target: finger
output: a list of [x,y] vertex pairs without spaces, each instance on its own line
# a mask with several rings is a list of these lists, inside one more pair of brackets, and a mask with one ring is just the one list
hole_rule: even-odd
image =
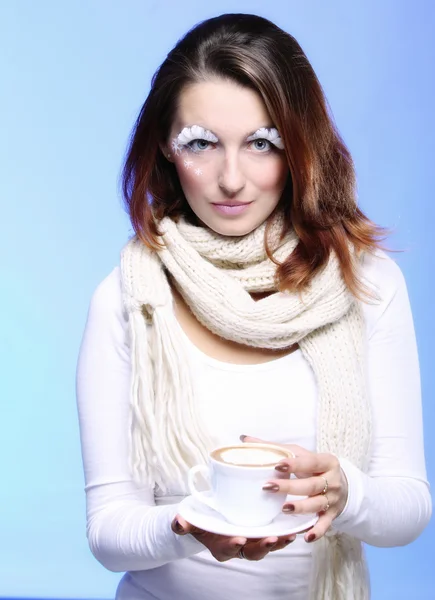
[[340,469],[340,464],[338,458],[332,454],[308,453],[302,455],[298,455],[294,458],[286,459],[282,461],[289,465],[290,470],[298,476],[300,474],[322,474],[334,471]]
[[280,446],[292,455],[293,455],[293,459],[294,458],[302,456],[308,456],[312,454],[314,454],[313,453],[298,445],[294,444],[273,444]]
[[247,542],[248,541],[247,538],[238,536],[239,537],[227,538],[228,540],[229,545],[234,546],[240,546],[240,547],[244,546]]
[[[288,494],[300,496],[315,496],[323,493],[325,486],[325,477],[321,476],[314,476],[301,479],[294,478],[292,479],[280,479],[267,481],[263,487],[263,490],[275,493],[280,491]],[[328,481],[328,488],[333,491],[335,487],[332,480],[333,476],[331,476]]]
[[310,453],[310,452],[303,448],[297,445],[291,444],[281,444],[276,442],[263,440],[252,436],[244,435],[240,435],[239,438],[242,442],[247,443],[259,443],[271,445],[283,448],[287,452],[294,455],[292,456],[294,457],[305,454]]
[[334,508],[330,498],[325,495],[318,495],[313,497],[309,497],[303,500],[285,502],[282,508],[282,512],[286,514],[307,514],[328,512],[334,514]]
[[243,548],[247,542],[247,538],[236,537],[234,538],[228,538],[221,543],[220,546],[214,554],[219,561],[224,562],[231,559],[236,558],[241,548]]
[[172,531],[178,535],[186,535],[190,533],[202,533],[202,530],[194,526],[188,522],[179,515],[176,515],[171,524]]
[[332,517],[327,513],[322,514],[317,522],[304,536],[305,541],[310,543],[322,538],[331,526],[332,522]]
[[249,543],[244,546],[243,551],[245,557],[249,560],[254,561],[258,561],[264,558],[268,553],[274,549],[278,542],[278,537],[268,537],[270,538],[265,538],[255,543]]
[[273,442],[268,442],[258,438],[246,435],[240,435],[239,439],[244,443],[257,443],[270,444]]
[[305,533],[309,531],[312,531],[310,530],[314,527],[312,526],[309,527],[297,533],[301,534]]
[[284,549],[286,547],[295,541],[297,536],[294,534],[286,536],[281,536],[276,544],[270,551],[273,552]]

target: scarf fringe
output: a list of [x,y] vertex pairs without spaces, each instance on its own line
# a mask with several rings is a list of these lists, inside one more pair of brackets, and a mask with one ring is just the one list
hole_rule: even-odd
[[369,575],[362,545],[359,541],[345,534],[328,534],[316,542],[313,547],[312,564],[312,575],[309,596],[309,600],[369,600],[370,594]]
[[[180,368],[178,357],[185,352],[172,309],[168,307],[158,307],[151,313],[152,325],[148,327],[141,309],[137,307],[130,316],[130,333],[132,364],[131,393],[132,418],[131,425],[131,468],[136,481],[157,487],[163,492],[167,492],[168,482],[174,482],[187,493],[185,473],[194,464],[206,463],[209,451],[213,446],[213,440],[207,436],[200,424],[195,406],[190,373],[184,368]],[[183,434],[183,445],[179,444],[181,430]]]

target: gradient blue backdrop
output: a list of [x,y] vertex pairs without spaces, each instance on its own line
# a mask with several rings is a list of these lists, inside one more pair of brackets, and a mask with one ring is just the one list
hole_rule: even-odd
[[[435,333],[433,314],[434,133],[434,3],[430,1],[248,1],[224,0],[204,1],[17,0],[0,2],[0,176],[1,220],[0,226],[1,390],[0,596],[112,598],[120,575],[107,572],[90,556],[85,535],[85,504],[74,391],[75,364],[90,297],[97,284],[110,272],[131,229],[122,209],[117,184],[129,131],[148,90],[151,75],[179,37],[199,20],[225,12],[253,12],[266,16],[297,37],[320,77],[339,127],[355,158],[361,205],[374,220],[396,229],[391,244],[407,251],[397,257],[408,281],[420,350],[429,477],[435,479],[434,400],[435,381],[431,350]],[[433,523],[418,541],[403,549],[368,549],[375,600],[434,599],[433,539],[435,532]]]

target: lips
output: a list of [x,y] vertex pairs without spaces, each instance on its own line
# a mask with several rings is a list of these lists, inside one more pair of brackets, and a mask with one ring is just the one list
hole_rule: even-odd
[[222,214],[230,216],[233,215],[237,215],[241,213],[248,208],[251,202],[245,202],[228,201],[221,203],[213,203],[212,205],[216,210]]
[[213,203],[214,205],[227,206],[237,206],[249,204],[252,202],[231,201],[223,201],[225,202]]

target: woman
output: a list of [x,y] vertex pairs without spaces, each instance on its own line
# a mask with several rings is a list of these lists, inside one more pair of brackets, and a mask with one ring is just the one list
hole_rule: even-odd
[[[96,289],[91,304],[78,364],[77,390],[86,483],[89,545],[97,559],[111,571],[127,571],[118,588],[117,599],[284,599],[358,600],[370,597],[361,542],[379,546],[410,544],[430,520],[431,504],[424,464],[418,362],[412,319],[405,284],[398,267],[378,248],[382,230],[368,220],[356,205],[353,161],[329,117],[320,84],[297,41],[270,22],[252,15],[223,15],[194,27],[172,50],[156,74],[134,130],[124,172],[125,202],[136,234],[123,249],[121,263]],[[301,535],[253,539],[220,536],[194,527],[177,513],[185,493],[188,467],[204,461],[212,447],[236,443],[240,435],[244,441],[265,441],[286,446],[297,456],[276,466],[299,475],[296,479],[266,481],[264,489],[273,495],[278,489],[307,498],[283,505],[284,514],[320,514],[316,525]]]

